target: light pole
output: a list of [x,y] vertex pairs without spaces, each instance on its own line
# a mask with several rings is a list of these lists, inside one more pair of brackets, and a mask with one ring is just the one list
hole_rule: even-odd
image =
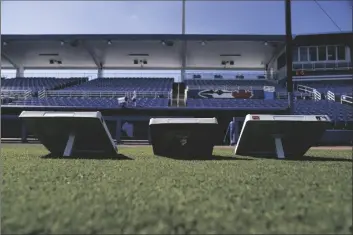
[[286,58],[287,72],[286,70],[287,82],[288,102],[289,107],[290,111],[290,114],[293,114],[294,111],[293,92],[292,65],[293,56],[292,55],[293,50],[292,49],[293,45],[292,44],[293,39],[292,38],[292,33],[291,12],[291,0],[285,0],[285,15],[286,35]]

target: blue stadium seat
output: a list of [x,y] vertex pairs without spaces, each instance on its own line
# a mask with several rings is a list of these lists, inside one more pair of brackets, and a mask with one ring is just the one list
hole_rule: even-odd
[[102,79],[97,79],[89,81],[89,82],[65,88],[64,90],[76,91],[74,90],[82,91],[86,90],[93,91],[106,91],[127,92],[131,91],[144,92],[155,92],[157,91],[162,92],[166,92],[172,89],[173,82],[173,78],[100,78]]
[[[287,100],[273,100],[251,99],[242,100],[238,99],[187,99],[187,107],[198,109],[207,108],[214,108],[238,110],[272,110],[285,109],[288,105]],[[353,121],[353,111],[351,106],[346,104],[340,104],[339,102],[335,102],[323,100],[316,101],[310,100],[295,100],[295,114],[301,115],[320,114],[325,114],[329,116],[332,120],[337,121],[342,121],[344,122]]]
[[285,109],[287,106],[287,102],[284,100],[273,100],[253,99],[187,99],[187,106],[191,108],[218,108],[222,109],[223,108],[237,110],[272,110]]
[[32,92],[36,92],[45,89],[47,90],[64,88],[64,87],[82,82],[88,79],[86,78],[61,78],[39,77],[41,78],[33,77],[28,77],[24,78],[18,78],[6,79],[2,80],[1,85],[1,89],[3,90],[20,91],[27,90],[31,90]]

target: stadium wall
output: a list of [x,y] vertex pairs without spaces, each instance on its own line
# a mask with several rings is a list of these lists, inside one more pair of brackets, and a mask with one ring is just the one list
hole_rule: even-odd
[[[217,133],[212,133],[212,135],[216,135],[217,144],[222,145],[224,136],[225,136],[229,122],[235,117],[242,121],[246,115],[250,113],[263,114],[268,113],[268,111],[260,111],[255,110],[250,112],[246,110],[240,111],[235,111],[231,109],[227,110],[207,109],[202,110],[197,109],[183,108],[148,109],[107,109],[103,110],[89,109],[66,108],[60,107],[26,107],[25,111],[100,111],[103,115],[112,136],[119,142],[121,135],[121,126],[123,122],[133,122],[137,123],[141,130],[138,130],[139,134],[138,138],[141,140],[144,139],[149,139],[148,128],[149,119],[153,117],[183,117],[208,118],[216,117],[218,121],[219,125]],[[1,123],[2,127],[1,132],[2,138],[21,138],[24,142],[26,138],[32,135],[22,124],[18,116],[24,109],[24,107],[4,107],[2,110],[2,114]],[[285,110],[271,111],[271,114],[288,114],[288,110],[286,108]]]
[[[261,114],[266,112],[257,111],[251,112],[247,111],[217,110],[203,110],[201,113],[200,110],[184,110],[184,111],[174,109],[152,110],[147,111],[137,110],[100,110],[104,116],[108,128],[113,138],[118,142],[128,139],[133,140],[146,140],[150,141],[149,128],[148,124],[151,117],[157,117],[216,117],[219,124],[218,132],[211,134],[215,136],[218,145],[223,145],[229,122],[236,116],[235,120],[237,123],[237,127],[236,139],[239,134],[245,115],[251,113]],[[3,112],[1,122],[1,134],[2,138],[16,138],[26,142],[28,138],[34,138],[33,133],[29,132],[18,117],[23,108],[3,108]],[[317,144],[318,145],[349,145],[353,143],[353,130],[328,130]],[[126,122],[130,123],[134,125],[134,137],[131,139],[122,133],[122,125]],[[48,110],[61,111],[64,109],[38,108],[28,108],[25,110],[39,110],[43,111]],[[271,112],[271,114],[288,114],[288,110],[279,110],[275,112]],[[65,109],[68,111],[83,111],[78,109]],[[86,108],[84,111],[89,111]]]

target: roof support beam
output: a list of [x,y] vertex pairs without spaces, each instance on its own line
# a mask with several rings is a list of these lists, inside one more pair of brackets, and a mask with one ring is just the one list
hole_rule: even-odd
[[21,67],[11,59],[5,52],[1,52],[1,57],[3,58],[11,64],[15,69],[19,69]]
[[184,82],[184,81],[186,77],[186,72],[185,74],[186,68],[187,52],[187,43],[184,39],[184,41],[182,41],[181,50],[181,54],[180,52],[181,56],[181,81],[179,82]]
[[83,46],[90,56],[97,67],[99,69],[103,69],[103,65],[101,61],[99,61],[96,55],[92,49],[84,42],[83,43],[82,42]]
[[[186,78],[186,72],[185,74],[187,52],[186,50],[187,44],[186,40],[182,40],[181,51],[181,75],[180,82],[184,82],[184,81]],[[186,0],[183,0],[182,5],[182,34],[185,35],[186,29],[186,23],[185,19],[186,15],[185,13],[186,7]]]
[[[250,67],[225,68],[218,66],[212,67],[209,66],[205,67],[185,67],[185,70],[206,70],[204,71],[210,70],[210,71],[214,70],[221,71],[245,71],[243,70],[250,71],[263,71],[263,67],[256,67],[258,68]],[[24,67],[25,70],[49,70],[53,69],[58,70],[90,70],[95,71],[92,73],[96,74],[97,72],[97,68],[95,67],[85,67],[63,66],[58,67],[42,66],[37,66],[35,67]],[[138,67],[125,67],[121,66],[121,67],[117,66],[117,67],[113,66],[115,67],[105,67],[104,70],[109,72],[109,70],[143,70],[141,71],[147,70],[145,71],[152,70],[177,70],[179,71],[183,68],[176,66],[178,67],[142,67],[144,68]]]

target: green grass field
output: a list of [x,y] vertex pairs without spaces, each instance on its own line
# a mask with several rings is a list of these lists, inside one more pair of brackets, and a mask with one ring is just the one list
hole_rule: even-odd
[[278,233],[292,234],[296,233],[345,234],[352,233],[352,151],[330,151],[318,150],[307,152],[311,160],[296,161],[292,160],[258,159],[243,157],[233,160],[231,149],[217,148],[214,153],[228,158],[218,160],[202,161],[183,161],[153,156],[151,147],[120,147],[120,153],[135,159],[131,160],[56,159],[41,158],[49,152],[39,145],[2,144],[3,168],[3,180],[1,214],[2,234],[35,234],[46,233],[69,234],[79,233],[92,234],[195,234]]

